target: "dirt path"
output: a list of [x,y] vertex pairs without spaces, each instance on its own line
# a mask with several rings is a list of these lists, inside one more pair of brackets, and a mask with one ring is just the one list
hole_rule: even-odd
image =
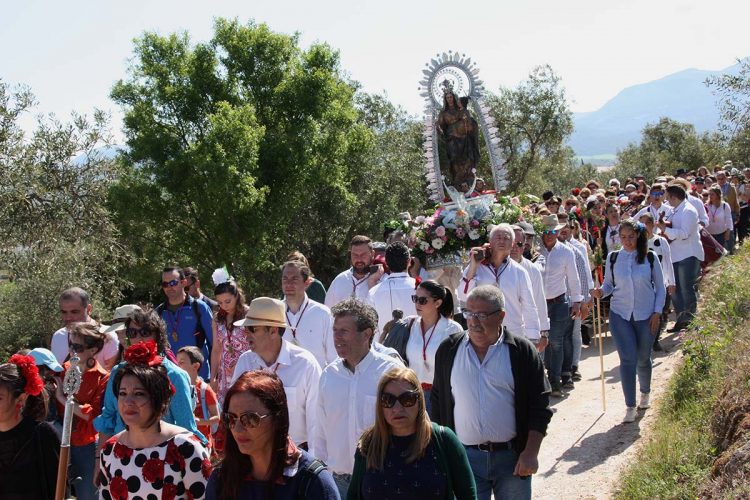
[[554,415],[540,451],[538,474],[533,477],[533,497],[543,499],[549,498],[564,499],[582,498],[589,499],[610,498],[620,473],[636,454],[653,419],[659,402],[677,362],[682,358],[677,345],[676,335],[667,335],[661,342],[665,348],[664,352],[654,353],[654,365],[652,375],[651,409],[639,412],[639,418],[633,423],[621,424],[626,409],[619,379],[619,361],[611,336],[604,340],[604,364],[607,411],[602,413],[599,349],[595,342],[588,348],[583,349],[580,370],[583,378],[563,400],[552,399]]

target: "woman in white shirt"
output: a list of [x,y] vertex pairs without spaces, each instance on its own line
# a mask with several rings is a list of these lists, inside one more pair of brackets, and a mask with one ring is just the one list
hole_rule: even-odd
[[440,344],[450,335],[463,331],[462,327],[452,319],[454,308],[453,296],[450,290],[433,280],[425,280],[418,285],[412,298],[417,312],[417,316],[411,316],[401,319],[393,325],[382,344],[396,349],[408,367],[415,371],[423,388],[429,411],[429,396],[434,375],[434,365],[435,355]]
[[733,222],[731,214],[731,209],[728,203],[723,200],[722,192],[721,188],[714,186],[709,191],[709,201],[706,207],[709,223],[706,229],[724,248],[727,244],[730,233],[733,229]]

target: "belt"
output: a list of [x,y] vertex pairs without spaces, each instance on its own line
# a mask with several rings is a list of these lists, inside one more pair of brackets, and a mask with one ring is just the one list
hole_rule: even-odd
[[505,442],[489,442],[483,443],[476,445],[464,445],[468,448],[477,449],[481,451],[490,452],[506,450],[513,450],[512,441],[507,441]]
[[562,294],[558,296],[550,299],[546,299],[547,304],[558,303],[564,303],[565,301],[565,294]]
[[422,383],[421,386],[421,388],[425,391],[431,390],[432,388],[432,384],[424,383]]
[[295,446],[305,451],[309,451],[308,448],[308,442],[306,441],[307,442],[303,442]]

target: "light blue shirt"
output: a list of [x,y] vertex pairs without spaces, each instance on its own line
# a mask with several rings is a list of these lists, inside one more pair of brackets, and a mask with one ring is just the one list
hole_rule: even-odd
[[[208,441],[197,429],[193,411],[195,406],[195,394],[187,373],[164,356],[162,363],[171,382],[175,389],[175,393],[170,400],[170,404],[161,420],[187,429],[197,436],[205,445]],[[120,416],[117,405],[117,398],[113,391],[113,383],[117,370],[125,363],[121,363],[112,368],[105,392],[102,413],[94,419],[94,426],[97,431],[111,435],[117,434],[126,428]]]
[[[617,258],[612,271],[611,267],[611,252],[607,257],[606,262],[607,270],[602,288],[603,296],[612,295],[610,306],[611,311],[628,321],[632,318],[637,321],[648,319],[654,313],[661,313],[665,304],[666,290],[660,261],[656,255],[653,256],[653,269],[647,256],[639,265],[636,260],[637,251],[628,252],[622,248]],[[612,280],[614,274],[614,287]]]

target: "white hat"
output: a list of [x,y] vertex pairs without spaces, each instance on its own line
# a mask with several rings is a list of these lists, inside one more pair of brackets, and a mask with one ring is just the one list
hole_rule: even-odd
[[99,330],[102,333],[108,333],[115,332],[125,327],[124,320],[133,312],[137,310],[143,310],[138,305],[128,304],[116,308],[114,312],[111,325],[102,325]]

